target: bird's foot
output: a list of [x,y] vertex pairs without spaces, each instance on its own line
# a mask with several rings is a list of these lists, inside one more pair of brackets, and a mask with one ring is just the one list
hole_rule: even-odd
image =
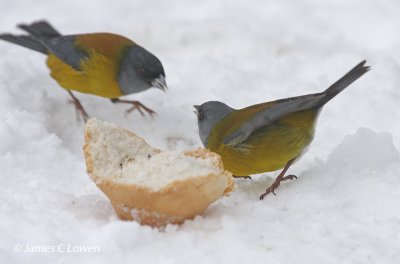
[[233,177],[237,179],[238,178],[247,179],[252,180],[251,176],[237,176],[233,175]]
[[90,118],[89,116],[80,102],[72,93],[73,92],[68,91],[68,92],[71,96],[72,100],[71,98],[68,102],[73,105],[75,106],[76,113],[77,117],[77,120],[80,121],[80,117],[82,117],[85,123]]
[[281,182],[288,180],[298,179],[297,178],[297,176],[293,175],[289,175],[281,178],[278,177],[272,185],[268,188],[266,190],[263,194],[260,195],[260,200],[263,200],[265,196],[271,193],[275,195],[276,195],[275,190],[280,186]]
[[281,181],[291,180],[296,179],[297,179],[299,178],[295,175],[288,175],[284,177],[283,177]]
[[127,110],[126,111],[127,114],[135,110],[138,110],[143,117],[145,114],[145,112],[151,116],[155,115],[156,113],[156,112],[149,108],[144,105],[138,101],[131,101],[131,103],[133,106]]
[[114,103],[123,103],[130,104],[133,106],[126,111],[126,114],[130,113],[135,110],[138,110],[141,115],[144,116],[145,114],[146,113],[152,116],[156,114],[156,112],[142,104],[141,102],[134,100],[124,100],[116,99],[112,99],[110,100]]

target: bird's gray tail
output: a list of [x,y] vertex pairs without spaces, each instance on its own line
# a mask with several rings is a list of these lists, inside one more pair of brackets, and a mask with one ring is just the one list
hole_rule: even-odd
[[22,24],[18,25],[19,28],[27,32],[30,35],[20,35],[4,34],[0,34],[0,39],[22,46],[42,53],[47,54],[47,48],[43,45],[43,41],[47,40],[52,38],[61,36],[61,34],[51,26],[48,22],[44,21],[39,21],[28,25],[26,24]]
[[357,65],[341,78],[329,87],[323,92],[320,94],[324,94],[327,96],[325,96],[320,100],[318,105],[321,106],[328,102],[330,100],[342,91],[348,86],[363,75],[368,71],[370,70],[370,66],[365,66],[366,60],[364,60]]
[[23,30],[30,34],[33,37],[41,40],[45,40],[61,36],[61,34],[51,26],[48,22],[44,21],[38,21],[28,25],[26,24],[19,24],[18,27]]

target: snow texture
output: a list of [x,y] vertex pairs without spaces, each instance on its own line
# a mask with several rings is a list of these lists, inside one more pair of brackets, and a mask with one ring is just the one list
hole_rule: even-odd
[[[270,195],[260,202],[258,197],[272,181],[278,172],[254,176],[252,180],[237,180],[237,191],[210,206],[204,214],[179,226],[171,225],[161,230],[118,220],[108,200],[87,176],[82,150],[84,123],[77,121],[73,107],[67,103],[68,95],[48,75],[44,55],[0,41],[0,263],[311,263],[398,263],[400,259],[400,122],[400,21],[398,0],[333,0],[241,1],[237,0],[165,1],[29,0],[2,1],[0,11],[0,32],[17,32],[15,24],[46,18],[62,33],[113,32],[128,36],[157,55],[164,64],[169,88],[167,94],[155,89],[126,97],[140,100],[159,114],[154,119],[141,117],[138,113],[124,115],[127,105],[114,105],[105,99],[87,95],[77,94],[91,116],[123,126],[146,138],[151,145],[161,149],[177,150],[192,149],[201,145],[192,106],[211,100],[220,100],[236,108],[275,99],[322,91],[360,61],[366,58],[373,69],[326,105],[319,118],[315,138],[308,151],[288,172],[298,175],[299,179],[283,184],[277,191],[277,196]],[[75,252],[91,246],[92,253]]]

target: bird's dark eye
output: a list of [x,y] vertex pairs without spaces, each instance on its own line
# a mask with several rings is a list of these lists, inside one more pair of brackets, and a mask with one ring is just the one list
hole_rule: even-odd
[[203,119],[204,115],[202,111],[198,111],[197,115],[199,120]]

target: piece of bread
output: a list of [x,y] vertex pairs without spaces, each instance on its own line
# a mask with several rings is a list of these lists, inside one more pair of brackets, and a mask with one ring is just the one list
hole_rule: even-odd
[[235,186],[231,173],[224,170],[220,156],[205,149],[199,149],[183,153],[158,150],[148,145],[144,140],[133,133],[110,123],[102,122],[93,118],[87,121],[85,129],[85,140],[84,151],[86,159],[87,171],[96,184],[109,198],[118,216],[125,220],[135,220],[143,224],[159,227],[171,223],[181,223],[186,219],[190,219],[204,211],[210,203],[233,190]]

